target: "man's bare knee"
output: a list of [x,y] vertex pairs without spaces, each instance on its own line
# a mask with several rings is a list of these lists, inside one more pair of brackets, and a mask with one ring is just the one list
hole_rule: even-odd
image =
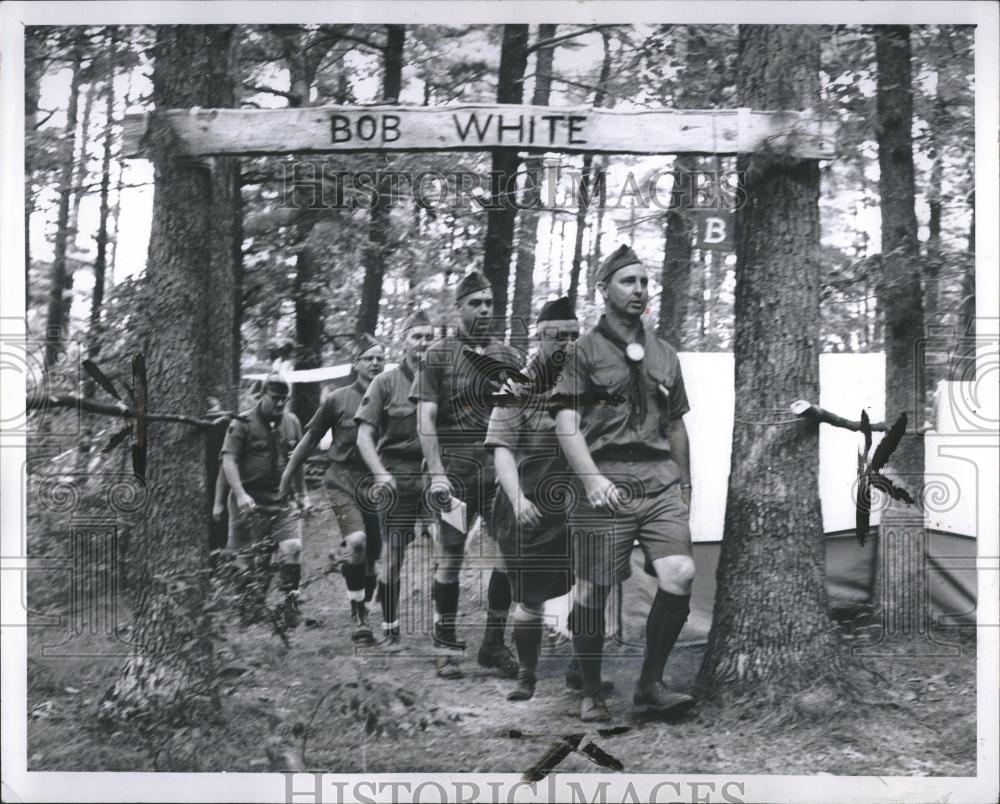
[[668,593],[684,595],[689,594],[695,574],[695,564],[691,557],[683,555],[678,555],[660,558],[654,561],[653,565],[657,575],[659,588]]
[[348,554],[349,563],[354,564],[362,563],[365,557],[366,536],[363,531],[357,531],[347,535],[345,542]]
[[278,558],[280,563],[287,564],[299,564],[301,555],[302,543],[300,538],[293,538],[284,540],[278,543]]
[[586,608],[602,608],[605,604],[610,590],[610,586],[599,585],[587,580],[577,578],[576,587],[574,594],[575,599],[578,604]]

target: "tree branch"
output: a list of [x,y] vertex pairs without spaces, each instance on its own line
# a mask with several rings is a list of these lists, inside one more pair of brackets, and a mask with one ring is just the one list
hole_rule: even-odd
[[297,97],[294,93],[280,90],[268,87],[260,86],[248,82],[244,82],[243,87],[248,90],[259,93],[273,94],[279,96],[289,99]]
[[[135,412],[122,403],[116,405],[100,403],[80,397],[70,395],[48,396],[34,396],[29,393],[26,403],[26,410],[53,408],[74,408],[98,415],[103,415],[129,419],[136,418]],[[236,414],[229,412],[222,412],[209,419],[203,419],[177,414],[145,414],[145,420],[183,423],[200,428],[211,428],[221,421],[240,417]]]
[[569,32],[535,42],[527,47],[526,52],[530,54],[540,49],[550,47],[563,41],[593,32],[616,26],[600,25],[592,25],[579,30]]
[[[791,405],[792,412],[801,417],[807,417],[826,424],[856,432],[861,432],[861,422],[846,419],[804,400],[798,400]],[[883,422],[871,422],[870,427],[871,431],[884,432],[889,431],[889,425]]]

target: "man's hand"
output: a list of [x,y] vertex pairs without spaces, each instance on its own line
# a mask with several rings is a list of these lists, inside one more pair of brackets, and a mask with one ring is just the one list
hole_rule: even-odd
[[690,510],[691,502],[691,492],[692,492],[690,484],[682,484],[681,489],[680,488],[682,500],[685,506]]
[[589,477],[585,483],[585,489],[588,501],[591,506],[598,509],[605,509],[613,513],[622,510],[624,503],[620,490],[608,479],[602,475],[597,475]]
[[213,503],[212,513],[212,517],[214,521],[219,522],[225,512],[225,505],[223,501]]
[[432,503],[439,506],[442,510],[453,495],[453,491],[446,475],[440,474],[433,474],[429,486],[429,494]]
[[292,497],[293,475],[286,468],[283,472],[280,480],[279,489],[279,496],[282,500]]
[[528,498],[521,494],[514,506],[516,518],[519,525],[523,526],[536,527],[540,525],[541,521],[541,514],[536,507]]
[[309,512],[312,508],[312,503],[307,493],[295,494],[295,499],[296,505],[304,512]]
[[394,490],[397,488],[397,483],[393,475],[387,471],[383,473],[377,473],[373,475],[373,482],[375,486],[382,485],[390,487]]
[[242,491],[236,495],[236,504],[238,513],[242,516],[256,509],[256,504],[251,496],[244,491]]

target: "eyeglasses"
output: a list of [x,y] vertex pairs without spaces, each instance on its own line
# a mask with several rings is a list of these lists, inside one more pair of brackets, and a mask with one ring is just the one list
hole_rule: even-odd
[[267,391],[266,394],[269,397],[276,403],[282,404],[286,403],[289,397],[287,395],[283,395],[275,393],[276,392]]
[[359,361],[368,362],[382,362],[384,359],[384,357],[380,355],[371,355],[369,356],[365,356],[358,358]]
[[579,338],[580,334],[579,330],[560,330],[556,331],[543,329],[539,333],[540,337],[556,340],[575,340]]

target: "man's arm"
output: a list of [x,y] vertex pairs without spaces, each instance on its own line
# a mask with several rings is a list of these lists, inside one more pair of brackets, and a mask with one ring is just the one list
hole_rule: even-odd
[[510,501],[515,513],[518,523],[522,525],[537,526],[541,520],[538,510],[524,495],[520,483],[514,454],[509,448],[497,445],[494,449],[494,462],[498,479],[503,490]]
[[688,435],[682,418],[671,419],[667,436],[671,447],[671,456],[678,466],[681,474],[681,484],[682,496],[686,505],[690,506],[690,495],[691,491],[690,476],[690,452]]
[[589,503],[595,507],[607,507],[613,511],[618,510],[621,501],[616,487],[600,473],[591,455],[585,439],[580,429],[580,413],[574,410],[566,408],[557,412],[555,420],[556,432],[561,447],[572,470],[583,481]]
[[220,462],[215,485],[215,490],[212,513],[213,519],[220,520],[225,510],[225,500],[229,489],[224,468],[224,464]]
[[234,493],[238,510],[243,513],[256,507],[252,498],[245,490],[242,483],[236,458],[233,453],[225,452],[222,456],[222,464],[226,481]]
[[357,444],[360,455],[365,462],[377,483],[387,483],[395,486],[395,480],[385,467],[378,454],[375,442],[375,427],[368,422],[362,421],[358,425]]
[[436,429],[437,402],[419,400],[417,404],[418,434],[428,473],[430,477],[430,492],[433,499],[437,495],[442,496],[446,493],[450,495],[452,491],[446,476],[441,457],[438,437]]
[[302,468],[306,460],[312,453],[323,436],[315,429],[308,429],[294,449],[282,474],[279,490],[280,497],[286,497],[291,491],[293,480],[297,489],[301,489],[300,493],[304,493],[304,474]]

